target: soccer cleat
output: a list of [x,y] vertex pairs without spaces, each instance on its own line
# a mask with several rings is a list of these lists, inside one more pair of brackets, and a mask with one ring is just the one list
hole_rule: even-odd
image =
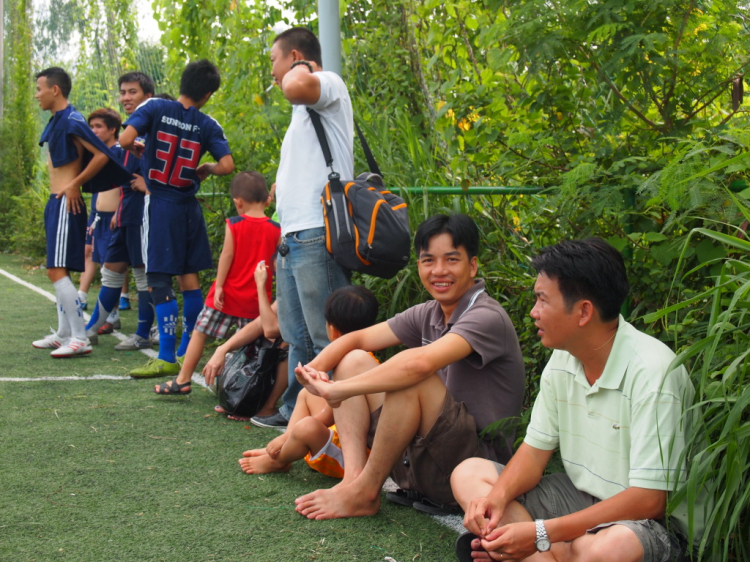
[[92,352],[92,348],[88,339],[81,339],[73,337],[64,345],[50,353],[51,357],[56,358],[65,358],[86,355]]
[[98,334],[90,334],[89,335],[88,330],[86,335],[89,340],[90,345],[94,346],[99,344],[98,338]]
[[132,378],[153,378],[167,376],[173,376],[179,374],[180,370],[180,365],[177,363],[172,363],[156,358],[151,358],[145,366],[134,369],[129,373]]
[[127,296],[123,296],[121,295],[119,303],[119,310],[131,310],[130,298]]
[[149,336],[151,341],[153,345],[157,346],[159,344],[160,334],[158,328],[158,326],[154,325],[150,330],[150,334]]
[[114,349],[118,351],[134,351],[151,348],[152,343],[150,339],[141,337],[137,334],[133,334],[115,346]]
[[101,335],[111,334],[115,330],[121,328],[121,323],[119,319],[113,323],[105,322],[98,330],[98,334]]
[[69,338],[63,338],[59,337],[55,331],[51,330],[52,333],[39,340],[33,341],[32,344],[33,347],[39,349],[57,349],[66,344]]

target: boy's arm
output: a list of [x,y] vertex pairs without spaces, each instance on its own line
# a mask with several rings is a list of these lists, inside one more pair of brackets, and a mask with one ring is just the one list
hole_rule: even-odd
[[230,174],[234,171],[234,163],[231,154],[227,154],[221,158],[217,163],[204,163],[196,169],[196,175],[200,181],[205,180],[209,175],[222,176]]
[[228,224],[225,224],[225,237],[223,246],[218,263],[215,284],[214,303],[217,310],[221,311],[224,305],[223,296],[223,286],[234,258],[234,243],[233,236]]
[[266,286],[268,275],[265,261],[260,261],[256,267],[254,277],[257,289],[259,312],[264,335],[268,339],[273,340],[280,336],[280,330],[277,316],[269,301],[266,290]]
[[145,146],[141,143],[135,141],[138,135],[137,130],[132,125],[128,125],[124,131],[119,136],[119,142],[121,147],[126,150],[130,150],[133,154],[139,158],[142,156]]
[[61,198],[64,194],[67,198],[67,211],[76,214],[82,211],[82,200],[80,187],[98,174],[108,161],[108,156],[83,139],[77,136],[71,137],[79,150],[84,149],[90,152],[93,156],[85,168],[69,183],[57,194],[56,198]]
[[288,101],[295,105],[313,105],[319,101],[321,94],[320,79],[304,65],[298,65],[287,72],[282,81],[281,87],[283,94]]
[[[217,347],[213,355],[202,371],[203,376],[206,378],[206,383],[210,385],[216,376],[220,375],[224,367],[226,354],[254,341],[263,335],[263,330],[260,319],[261,318],[257,318],[238,331],[228,340],[223,344]],[[277,305],[275,301],[271,306],[272,310],[276,312]]]

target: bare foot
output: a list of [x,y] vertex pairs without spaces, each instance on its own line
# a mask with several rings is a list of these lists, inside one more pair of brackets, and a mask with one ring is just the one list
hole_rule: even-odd
[[340,484],[330,489],[319,490],[295,499],[296,511],[309,519],[314,519],[318,520],[375,515],[379,511],[380,503],[379,489],[373,499],[367,499],[369,494],[352,485],[344,486]]
[[248,474],[263,474],[275,472],[286,472],[290,470],[292,464],[283,464],[276,461],[269,456],[264,449],[247,450],[243,454],[243,458],[238,461],[243,471]]

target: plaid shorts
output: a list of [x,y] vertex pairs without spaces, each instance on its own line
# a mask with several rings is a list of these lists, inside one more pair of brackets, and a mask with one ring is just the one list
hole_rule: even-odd
[[240,329],[252,321],[252,319],[243,318],[231,316],[209,307],[204,306],[195,324],[195,330],[208,336],[221,339],[225,337],[230,327],[234,324]]

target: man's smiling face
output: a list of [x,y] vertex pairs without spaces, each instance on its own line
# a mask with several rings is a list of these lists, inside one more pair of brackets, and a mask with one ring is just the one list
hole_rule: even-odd
[[141,103],[143,103],[148,97],[143,91],[140,84],[137,82],[123,82],[120,86],[120,102],[126,114],[131,115]]
[[429,241],[427,248],[420,251],[418,263],[418,268],[421,281],[434,300],[438,301],[448,317],[461,298],[474,284],[473,280],[477,272],[477,257],[470,258],[464,246],[454,247],[452,236],[448,233],[442,233],[432,237]]

